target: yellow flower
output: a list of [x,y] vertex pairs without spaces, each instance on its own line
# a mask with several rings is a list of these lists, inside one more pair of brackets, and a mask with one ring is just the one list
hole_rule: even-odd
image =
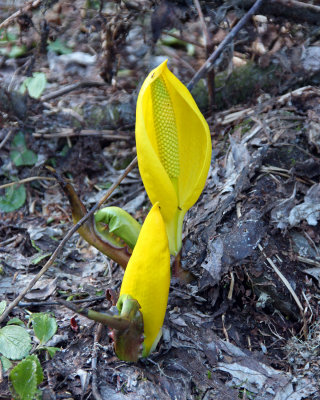
[[150,211],[142,227],[131,257],[125,271],[120,292],[120,297],[123,295],[129,295],[140,304],[143,318],[145,339],[143,344],[144,348],[143,355],[145,357],[153,350],[161,336],[161,329],[164,319],[167,305],[170,281],[170,257],[166,232],[164,222],[159,209],[159,205],[155,204]]
[[167,60],[150,73],[143,84],[138,97],[136,115],[136,138],[137,154],[140,173],[147,193],[152,203],[159,202],[161,213],[164,219],[168,236],[171,255],[176,255],[181,248],[182,232],[182,226],[185,213],[196,202],[204,187],[211,159],[211,139],[208,125],[188,90],[167,68]]

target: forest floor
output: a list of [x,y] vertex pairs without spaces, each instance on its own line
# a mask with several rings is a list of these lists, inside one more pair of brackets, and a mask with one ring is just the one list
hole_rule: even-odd
[[[38,355],[44,374],[40,388],[44,399],[101,399],[115,400],[138,399],[239,399],[280,400],[320,399],[320,326],[319,317],[320,295],[320,183],[320,34],[318,1],[297,2],[293,5],[276,0],[276,13],[268,1],[249,21],[217,60],[207,83],[206,75],[194,87],[192,92],[210,127],[213,146],[212,162],[204,192],[185,218],[181,264],[188,279],[172,277],[162,340],[154,353],[134,364],[118,361],[106,328],[99,329],[96,323],[74,313],[56,302],[57,298],[81,301],[81,305],[103,312],[111,307],[105,294],[107,289],[119,290],[123,273],[121,268],[74,233],[53,264],[2,322],[1,328],[17,323],[31,334],[33,353]],[[168,58],[168,67],[186,85],[253,3],[249,1],[88,1],[37,1],[9,23],[1,23],[19,9],[17,2],[1,2],[0,9],[0,314],[38,273],[72,226],[71,210],[67,198],[45,166],[50,165],[71,182],[88,210],[120,176],[135,156],[135,104],[140,85],[150,70]],[[122,207],[142,223],[151,207],[136,166],[107,200],[107,204]],[[56,318],[57,331],[46,345],[60,348],[51,359],[46,351],[37,351],[37,338],[30,321],[31,313],[48,313]],[[3,367],[0,376],[0,399],[11,399],[9,373],[17,363],[2,351],[0,329],[0,355]],[[35,85],[40,89],[36,99],[21,93],[23,81],[35,73],[43,73]],[[44,91],[40,87],[45,75]],[[18,184],[5,186],[15,180]]]

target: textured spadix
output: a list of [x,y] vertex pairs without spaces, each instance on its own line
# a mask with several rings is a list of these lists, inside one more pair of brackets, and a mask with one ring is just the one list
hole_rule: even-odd
[[184,216],[187,210],[196,202],[204,187],[211,159],[211,139],[208,126],[187,88],[167,69],[167,60],[150,73],[143,84],[138,97],[136,115],[136,140],[139,169],[145,188],[152,203],[159,202],[162,215],[164,219],[169,240],[170,253],[176,255],[181,247],[182,225]]
[[140,303],[144,327],[144,333],[145,337],[143,345],[144,346],[143,355],[145,358],[155,346],[161,334],[161,329],[164,319],[167,305],[170,281],[170,257],[166,232],[164,223],[159,209],[159,205],[155,204],[150,211],[142,227],[131,257],[125,271],[120,292],[120,299],[122,295],[129,295]]

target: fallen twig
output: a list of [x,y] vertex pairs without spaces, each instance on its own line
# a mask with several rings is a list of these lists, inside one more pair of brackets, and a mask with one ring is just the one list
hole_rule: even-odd
[[35,277],[31,280],[24,290],[10,303],[0,318],[0,324],[7,317],[12,310],[22,299],[28,292],[47,270],[51,267],[55,260],[62,250],[65,244],[76,231],[81,227],[84,222],[88,220],[93,213],[106,201],[121,182],[137,164],[137,158],[135,158],[129,165],[122,174],[112,186],[108,190],[101,200],[94,205],[91,209],[77,224],[72,227],[59,244],[48,261]]
[[0,29],[6,28],[14,19],[25,13],[26,13],[32,9],[36,8],[41,4],[42,0],[35,0],[29,2],[23,7],[21,8],[5,20],[1,23],[0,24]]
[[294,299],[297,305],[301,312],[303,312],[303,307],[298,297],[294,291],[288,280],[285,277],[276,266],[272,260],[268,257],[266,255],[263,250],[262,246],[259,243],[258,247],[259,249],[263,254],[270,265],[282,281],[287,288]]
[[72,91],[79,89],[90,87],[97,87],[106,86],[106,82],[92,81],[81,81],[83,82],[72,83],[74,84],[67,85],[53,92],[52,92],[40,97],[40,101],[45,102],[61,96]]
[[287,7],[292,7],[297,8],[306,9],[313,12],[320,12],[320,6],[315,5],[299,1],[295,0],[289,0],[291,1],[285,0],[276,0],[277,3],[280,3],[286,6]]
[[97,400],[102,400],[102,398],[100,394],[98,389],[97,378],[97,367],[98,349],[98,345],[102,332],[104,328],[103,324],[99,323],[96,330],[94,337],[93,351],[92,356],[91,366],[92,370],[92,393],[93,397]]
[[[201,6],[199,0],[194,0],[194,3],[196,7],[199,17],[200,22],[203,32],[204,41],[205,45],[206,57],[210,57],[209,56],[213,49],[213,45],[211,40],[211,36],[206,24],[202,11]],[[214,103],[215,87],[214,83],[215,77],[215,73],[214,69],[210,69],[212,70],[208,71],[207,78],[207,84],[208,88],[209,100],[210,109],[212,112],[212,107]]]
[[11,129],[4,138],[1,142],[0,145],[0,149],[2,148],[9,139],[11,135],[14,131],[15,130]]
[[203,65],[197,72],[193,77],[187,86],[190,91],[198,81],[211,70],[215,62],[222,53],[225,48],[235,37],[238,33],[249,20],[253,14],[255,14],[263,2],[265,0],[257,0],[247,13],[243,16],[237,24],[229,33],[207,60]]
[[[19,302],[18,306],[21,307],[31,307],[46,306],[59,305],[60,303],[56,301],[35,301],[33,302]],[[102,296],[90,297],[83,299],[75,300],[71,300],[70,302],[75,304],[88,303],[92,303],[98,301],[105,300],[107,296],[103,295]]]
[[29,177],[21,180],[10,182],[6,184],[1,185],[0,188],[1,189],[2,189],[16,185],[22,184],[36,180],[45,180],[56,181],[56,179],[52,177],[34,176],[33,177]]
[[46,139],[58,138],[63,137],[90,136],[99,136],[105,138],[109,140],[130,140],[133,138],[128,135],[121,135],[127,133],[122,131],[110,130],[102,130],[84,129],[78,132],[72,128],[68,128],[56,133],[45,133],[37,132],[33,133],[33,137],[39,138],[40,137]]

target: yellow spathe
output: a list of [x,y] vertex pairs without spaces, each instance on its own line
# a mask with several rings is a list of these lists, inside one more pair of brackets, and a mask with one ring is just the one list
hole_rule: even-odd
[[148,74],[142,86],[137,100],[136,121],[136,141],[139,170],[147,193],[152,203],[159,202],[161,213],[164,219],[169,241],[170,253],[176,255],[181,247],[182,225],[185,213],[196,202],[204,187],[210,164],[212,147],[210,134],[208,125],[188,90],[169,70],[166,61]]
[[159,205],[155,204],[150,211],[142,227],[131,257],[125,271],[120,292],[120,296],[125,294],[130,295],[140,304],[143,318],[145,338],[143,356],[147,356],[156,344],[155,341],[160,338],[161,328],[164,320],[168,298],[170,282],[170,257],[166,232],[164,222],[159,209]]

